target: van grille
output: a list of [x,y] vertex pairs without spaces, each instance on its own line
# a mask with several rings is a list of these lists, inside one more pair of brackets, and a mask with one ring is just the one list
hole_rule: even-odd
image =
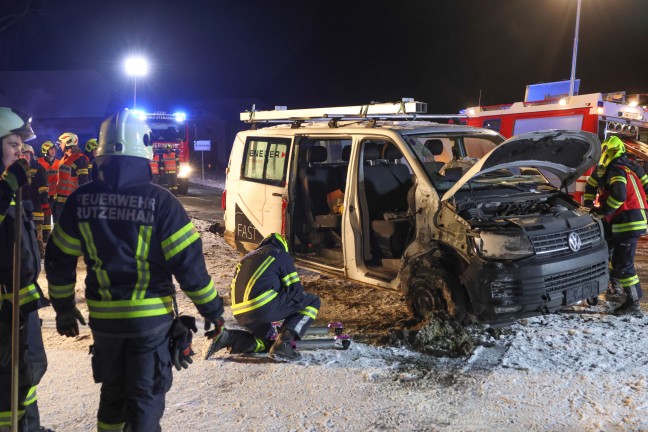
[[578,269],[565,272],[546,277],[545,282],[546,291],[550,292],[563,290],[573,286],[581,285],[587,282],[593,281],[605,275],[608,271],[607,262],[600,262],[602,263],[595,264]]
[[564,231],[559,233],[555,233],[535,236],[529,236],[534,248],[536,255],[555,257],[573,253],[569,247],[568,242],[569,235],[573,232],[577,233],[581,239],[581,246],[580,250],[586,250],[597,244],[601,241],[601,233],[598,224],[592,222],[592,224],[573,230]]

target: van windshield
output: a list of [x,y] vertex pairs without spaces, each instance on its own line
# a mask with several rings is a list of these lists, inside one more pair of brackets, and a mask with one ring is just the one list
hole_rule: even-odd
[[[471,135],[464,133],[436,134],[409,134],[403,137],[433,183],[438,190],[448,189],[461,177],[460,173],[465,173],[473,164],[503,141],[499,135],[476,133]],[[446,171],[451,174],[446,178]]]

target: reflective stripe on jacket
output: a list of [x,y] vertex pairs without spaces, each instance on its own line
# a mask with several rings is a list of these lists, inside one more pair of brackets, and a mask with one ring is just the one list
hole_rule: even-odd
[[178,163],[175,152],[171,152],[167,153],[163,153],[162,158],[164,168],[166,173],[175,173],[177,169],[177,163]]
[[606,173],[604,190],[600,197],[602,211],[606,219],[611,224],[613,236],[632,237],[645,235],[647,230],[646,207],[646,196],[639,178],[627,165],[614,164],[609,167]]

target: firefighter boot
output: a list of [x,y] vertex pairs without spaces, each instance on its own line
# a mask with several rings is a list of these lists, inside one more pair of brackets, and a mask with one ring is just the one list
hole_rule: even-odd
[[641,286],[638,283],[627,287],[623,287],[626,295],[626,300],[619,306],[614,310],[614,314],[623,314],[642,315],[643,313],[640,306],[639,300],[642,296]]
[[285,329],[279,335],[270,349],[268,355],[273,359],[291,361],[297,360],[302,357],[297,351],[296,343],[297,337],[293,330]]

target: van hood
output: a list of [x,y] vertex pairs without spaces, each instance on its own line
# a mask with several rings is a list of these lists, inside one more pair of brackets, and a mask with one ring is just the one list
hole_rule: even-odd
[[453,187],[443,195],[442,201],[448,200],[465,184],[476,177],[496,170],[519,167],[528,167],[541,169],[551,172],[559,178],[563,187],[572,183],[588,169],[598,162],[601,152],[601,146],[599,138],[595,134],[583,131],[567,130],[546,130],[527,133],[512,137],[499,145],[483,157],[462,176]]

